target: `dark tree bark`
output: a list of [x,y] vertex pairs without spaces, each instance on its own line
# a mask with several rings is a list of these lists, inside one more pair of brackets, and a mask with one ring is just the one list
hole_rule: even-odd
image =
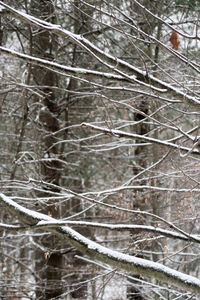
[[[59,182],[61,175],[61,165],[55,158],[58,156],[59,148],[53,144],[56,142],[56,137],[52,134],[59,130],[59,122],[57,116],[59,111],[56,94],[53,88],[58,86],[58,76],[53,72],[36,66],[32,68],[33,83],[37,85],[43,98],[41,105],[42,106],[39,112],[39,122],[44,133],[41,141],[38,142],[41,144],[43,158],[49,158],[49,160],[41,163],[41,177],[42,181],[53,184],[55,186],[51,188],[48,187],[50,193],[55,192],[59,192]],[[36,295],[36,299],[51,299],[60,296],[62,292],[62,286],[61,282],[62,274],[62,255],[59,251],[61,244],[56,236],[50,236],[40,239],[40,243],[47,249],[47,253],[45,253],[38,248],[35,254],[36,256],[36,272],[42,280],[37,282]],[[54,54],[57,46],[55,37],[47,30],[41,30],[35,28],[30,40],[30,51],[32,55],[50,60],[54,60]],[[31,14],[45,20],[55,23],[56,19],[52,1],[44,0],[32,0],[30,10]],[[46,208],[40,208],[47,213],[55,217],[60,218],[60,212],[55,201],[49,201],[45,205]],[[48,197],[48,189],[47,192],[38,194],[41,198],[43,196]],[[39,99],[35,98],[35,102],[39,102]]]
[[[144,135],[149,132],[149,127],[147,123],[144,121],[149,112],[149,106],[148,102],[144,100],[141,101],[137,107],[138,112],[136,113],[135,114],[134,118],[135,122],[139,122],[139,124],[137,124],[135,128],[135,132],[140,135]],[[135,153],[136,163],[133,169],[133,173],[136,175],[142,170],[146,168],[147,164],[146,157],[148,157],[147,154],[146,148],[142,147],[143,146],[139,146],[135,149]],[[127,288],[127,299],[130,300],[144,300],[144,297],[142,295],[140,290],[133,284],[138,282],[136,280],[134,283],[134,278],[140,278],[132,273],[133,279],[130,283]],[[135,192],[135,197],[133,205],[133,208],[136,209],[144,210],[146,206],[145,199],[145,197],[142,197],[140,190]],[[136,222],[144,225],[144,220],[142,219],[133,220],[135,224]],[[136,141],[136,143],[141,141]],[[135,240],[134,236],[133,237]]]

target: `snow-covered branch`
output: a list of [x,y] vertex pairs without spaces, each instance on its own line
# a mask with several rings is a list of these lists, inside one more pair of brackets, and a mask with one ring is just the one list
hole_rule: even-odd
[[187,236],[179,233],[168,230],[167,230],[152,226],[141,225],[123,224],[110,224],[93,222],[81,221],[63,221],[56,220],[53,222],[45,221],[41,221],[37,224],[35,228],[56,228],[62,226],[68,225],[70,226],[87,227],[91,227],[101,229],[107,229],[113,231],[129,231],[132,233],[146,232],[150,233],[157,234],[170,238],[183,240],[187,241],[191,241],[195,242],[200,243],[200,238],[196,235]]
[[[45,59],[43,59],[25,54],[0,46],[0,53],[2,53],[6,54],[10,56],[17,57],[21,59],[44,68],[51,68],[54,72],[58,71],[60,75],[70,76],[74,75],[78,77],[84,77],[91,76],[91,75],[98,78],[106,78],[111,80],[124,81],[128,81],[128,79],[120,75],[117,75],[112,73],[102,72],[84,69],[85,68],[78,68],[65,66]],[[135,76],[131,76],[129,81],[133,80]]]
[[[129,81],[132,81],[156,90],[162,92],[171,92],[176,95],[182,98],[183,101],[186,101],[192,105],[200,105],[200,100],[198,96],[193,96],[188,94],[188,90],[184,88],[180,89],[164,81],[159,79],[152,75],[142,70],[123,60],[113,56],[111,54],[107,53],[96,46],[84,37],[81,35],[75,34],[67,30],[62,28],[61,26],[50,23],[37,18],[23,12],[21,12],[0,1],[0,3],[3,7],[7,9],[18,18],[26,22],[27,23],[32,24],[44,29],[49,30],[53,32],[58,35],[71,40],[71,41],[79,46],[98,61],[109,69],[115,72]],[[135,75],[133,78],[133,74]]]
[[176,149],[195,154],[200,154],[199,150],[197,149],[193,149],[176,144],[172,143],[168,141],[164,141],[160,139],[156,139],[151,137],[146,136],[137,134],[135,133],[130,133],[124,132],[120,130],[110,129],[98,126],[88,123],[82,123],[82,126],[84,126],[92,129],[93,130],[99,131],[105,134],[107,134],[118,138],[125,137],[131,139],[139,139],[149,143],[149,142],[153,144],[157,144],[171,148]]
[[[76,231],[66,226],[62,226],[55,229],[51,229],[51,231],[55,232],[63,238],[67,240],[71,245],[80,251],[84,254],[108,264],[116,268],[124,269],[124,270],[138,274],[142,276],[154,278],[163,282],[177,287],[183,289],[200,294],[200,280],[196,278],[174,270],[161,264],[125,254],[121,253],[117,251],[111,250],[94,242],[80,234]],[[27,209],[16,203],[8,197],[1,193],[0,196],[0,201],[3,206],[8,208],[10,212],[16,216],[22,221],[30,225],[35,225],[39,222],[44,221],[53,222],[57,221],[55,219],[44,214],[35,212],[35,211]]]
[[2,223],[0,223],[0,230],[16,231],[21,230],[33,229],[34,230],[43,228],[44,229],[50,229],[57,228],[63,226],[83,227],[87,227],[99,229],[105,229],[113,231],[128,231],[132,233],[137,233],[144,232],[151,233],[174,239],[184,240],[184,241],[200,243],[200,237],[197,235],[185,235],[172,231],[152,226],[141,225],[123,224],[112,224],[82,221],[71,221],[69,220],[65,221],[59,220],[55,220],[53,221],[39,221],[36,225],[32,226],[27,226],[13,225]]
[[3,223],[0,223],[0,230],[18,230],[24,228],[22,229],[26,228],[21,226],[16,225],[12,225]]

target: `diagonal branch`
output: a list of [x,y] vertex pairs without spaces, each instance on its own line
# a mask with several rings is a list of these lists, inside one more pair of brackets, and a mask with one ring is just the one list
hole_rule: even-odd
[[[81,221],[62,221],[56,220],[53,222],[45,221],[41,221],[37,224],[36,229],[41,228],[56,228],[62,226],[71,226],[86,227],[90,227],[102,229],[107,229],[113,231],[130,231],[131,233],[146,232],[155,234],[174,239],[179,239],[181,240],[193,242],[200,243],[200,237],[197,235],[192,235],[188,236],[169,230],[163,229],[158,227],[142,225],[128,224],[110,224],[93,222]],[[2,226],[10,226],[11,228],[8,227],[8,229],[12,229],[12,228],[11,225],[2,224]],[[14,229],[18,227],[13,226]],[[0,224],[0,228],[1,230],[1,222]],[[23,230],[23,227],[19,227],[20,229],[22,228]]]
[[[22,20],[27,23],[35,25],[41,28],[55,32],[58,35],[71,40],[71,41],[79,46],[89,54],[101,63],[113,71],[122,76],[130,81],[132,77],[132,81],[134,81],[150,88],[159,90],[163,92],[171,92],[176,95],[181,97],[183,101],[186,101],[192,105],[195,106],[200,104],[200,100],[199,97],[194,97],[188,94],[187,89],[181,90],[175,87],[168,83],[161,80],[150,74],[145,71],[143,71],[129,63],[123,60],[113,56],[107,53],[96,46],[87,39],[81,35],[75,34],[65,29],[58,25],[52,24],[25,13],[19,11],[0,1],[0,5],[16,16],[17,18]],[[135,74],[136,78],[131,75]]]
[[[95,259],[99,260],[116,268],[120,268],[120,269],[147,277],[154,278],[163,282],[177,287],[178,288],[193,292],[200,294],[200,280],[196,278],[174,270],[163,265],[159,263],[157,263],[136,257],[121,253],[117,251],[111,250],[92,241],[80,234],[76,231],[66,226],[63,226],[56,229],[52,229],[50,230],[58,234],[62,238],[67,240],[71,245],[84,254]],[[16,216],[21,220],[27,224],[32,225],[36,225],[38,222],[43,221],[55,222],[55,219],[44,214],[35,212],[24,207],[16,203],[8,197],[1,193],[0,194],[0,201],[10,212]]]
[[70,76],[75,75],[79,77],[84,77],[91,76],[91,75],[98,78],[106,78],[111,80],[124,81],[133,81],[135,76],[131,76],[129,80],[123,76],[105,72],[95,71],[82,68],[79,68],[64,66],[58,63],[57,63],[44,59],[21,53],[18,52],[4,47],[0,46],[0,53],[4,53],[10,56],[17,57],[28,62],[35,64],[41,67],[48,68],[52,68],[53,71],[56,71],[63,72],[63,75],[67,75]]
[[108,134],[112,136],[120,138],[123,137],[131,139],[139,139],[144,141],[148,143],[147,145],[149,145],[149,143],[153,143],[169,147],[169,148],[181,150],[185,152],[196,154],[200,154],[199,150],[197,149],[193,149],[176,144],[172,143],[168,141],[165,141],[142,135],[141,135],[134,133],[130,133],[124,132],[120,130],[110,129],[102,127],[97,126],[89,123],[82,123],[82,126],[85,127],[91,128],[93,130],[99,131],[105,134]]
[[158,235],[163,238],[163,237],[167,237],[173,239],[177,239],[185,241],[192,242],[200,243],[200,239],[198,235],[188,235],[188,236],[172,231],[152,226],[129,224],[110,224],[93,222],[81,221],[69,221],[55,220],[53,221],[39,221],[36,225],[32,226],[10,225],[11,224],[0,223],[0,230],[13,231],[22,231],[31,229],[32,230],[44,229],[49,230],[63,226],[71,226],[81,228],[85,227],[89,227],[99,229],[105,229],[113,231],[129,231],[132,233],[146,232]]

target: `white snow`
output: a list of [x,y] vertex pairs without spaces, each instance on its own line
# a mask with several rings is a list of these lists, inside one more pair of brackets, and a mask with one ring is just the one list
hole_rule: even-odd
[[[60,234],[67,237],[68,240],[71,241],[72,245],[85,252],[90,256],[98,259],[104,262],[112,265],[119,268],[124,269],[128,271],[135,272],[142,275],[154,277],[159,280],[172,284],[179,287],[200,293],[200,280],[192,276],[184,274],[158,263],[150,261],[119,252],[105,247],[85,237],[73,229],[66,226],[62,226],[56,230]],[[12,200],[8,197],[1,193],[0,194],[1,202],[7,205],[13,212],[16,211],[16,214],[20,215],[20,214],[30,220],[30,218],[34,225],[36,221],[45,221],[56,222],[55,219],[44,214],[33,211],[23,207]]]
[[5,203],[9,206],[12,207],[12,210],[15,210],[25,214],[23,215],[25,215],[29,216],[35,220],[39,220],[37,221],[44,220],[52,222],[50,221],[55,221],[55,219],[51,217],[41,213],[39,213],[35,211],[25,208],[22,206],[18,204],[2,193],[0,193],[0,197],[2,198],[4,203]]
[[[192,290],[200,293],[200,280],[192,276],[184,274],[178,271],[174,270],[159,263],[154,262],[144,259],[136,257],[113,250],[100,245],[95,242],[90,240],[71,228],[66,226],[63,226],[56,230],[61,234],[66,234],[66,236],[72,243],[74,245],[73,240],[77,246],[85,249],[92,250],[92,252],[89,251],[89,255],[93,256],[105,262],[118,267],[147,276],[151,276],[161,280],[162,281],[174,284],[174,285]],[[16,210],[20,214],[30,217],[34,220],[43,221],[49,221],[56,222],[56,219],[53,218],[41,213],[39,213],[23,207],[12,200],[8,197],[1,193],[0,194],[1,202],[4,202],[12,211]]]

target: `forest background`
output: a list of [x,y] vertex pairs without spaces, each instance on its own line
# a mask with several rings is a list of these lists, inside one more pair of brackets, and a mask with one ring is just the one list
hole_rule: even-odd
[[0,299],[85,299],[92,300],[199,299],[200,289],[199,269],[200,253],[199,193],[200,167],[199,129],[200,103],[200,49],[200,2],[193,0],[129,0],[86,0],[27,0],[13,1],[0,1],[0,117],[0,188],[1,221],[0,228]]

